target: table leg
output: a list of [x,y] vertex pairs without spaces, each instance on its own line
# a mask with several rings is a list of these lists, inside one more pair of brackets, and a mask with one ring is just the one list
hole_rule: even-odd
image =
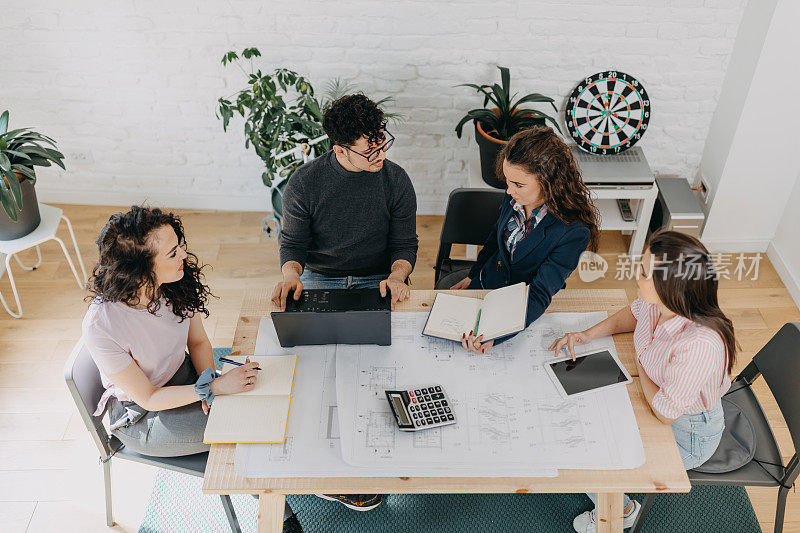
[[258,533],[282,533],[285,504],[285,495],[270,493],[268,494],[259,494],[259,511],[257,529]]
[[619,533],[623,531],[623,521],[622,517],[623,511],[622,507],[623,501],[623,493],[597,493],[596,500],[596,513],[597,533]]

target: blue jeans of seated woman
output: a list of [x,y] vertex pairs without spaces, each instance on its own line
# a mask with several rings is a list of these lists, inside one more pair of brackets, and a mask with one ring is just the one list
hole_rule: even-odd
[[[700,413],[683,415],[674,421],[671,426],[680,454],[686,470],[691,470],[705,463],[715,452],[720,442],[724,428],[724,415],[721,403],[717,407]],[[629,505],[630,501],[628,496],[624,495],[623,509]],[[587,494],[594,503],[594,494]]]
[[304,289],[352,289],[379,288],[380,282],[388,278],[388,274],[383,274],[364,276],[331,277],[306,269],[302,274],[300,278]]

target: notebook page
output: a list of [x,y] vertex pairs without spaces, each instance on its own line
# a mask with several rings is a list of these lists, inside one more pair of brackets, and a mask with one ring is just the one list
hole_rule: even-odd
[[287,396],[249,396],[241,394],[220,396],[214,399],[204,435],[204,443],[275,443],[284,442],[291,398]]
[[[291,395],[294,372],[298,356],[294,355],[250,356],[250,361],[258,363],[261,369],[258,373],[255,387],[248,391],[237,393],[237,396]],[[229,363],[224,363],[222,370],[223,374],[237,367]],[[231,356],[230,359],[240,362],[245,362],[247,356]]]
[[484,298],[478,334],[483,334],[485,339],[494,339],[524,329],[527,306],[527,287],[524,282],[494,290],[487,294]]
[[436,297],[423,333],[432,336],[454,340],[460,342],[464,333],[468,333],[474,328],[478,312],[482,304],[482,300],[475,298],[458,296],[442,293],[438,293]]

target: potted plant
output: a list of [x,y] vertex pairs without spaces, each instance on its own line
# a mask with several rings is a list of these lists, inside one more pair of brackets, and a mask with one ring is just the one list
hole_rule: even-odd
[[54,163],[64,169],[63,154],[56,150],[55,140],[27,128],[8,131],[9,111],[5,110],[0,117],[0,201],[7,216],[0,215],[0,240],[13,240],[31,233],[40,224],[40,215],[34,187],[36,181],[35,166],[47,167]]
[[[548,120],[560,133],[561,129],[556,119],[540,111],[518,106],[531,102],[548,103],[553,107],[554,111],[558,111],[552,98],[536,93],[528,94],[514,101],[517,95],[510,92],[510,72],[508,68],[499,66],[502,86],[497,84],[489,85],[464,84],[458,85],[472,88],[484,95],[483,108],[470,110],[460,121],[455,128],[457,135],[461,139],[463,126],[470,120],[474,121],[476,133],[475,138],[480,150],[482,180],[495,188],[505,188],[505,184],[498,179],[495,173],[495,161],[498,153],[511,137],[518,132],[536,126],[545,125]],[[490,108],[486,107],[489,102],[494,105]]]
[[[244,118],[245,148],[252,146],[265,165],[261,178],[265,186],[269,187],[268,198],[272,206],[273,216],[265,219],[264,227],[267,234],[273,236],[279,234],[282,211],[282,194],[288,177],[303,161],[301,157],[277,159],[278,155],[300,146],[311,158],[333,148],[322,127],[323,113],[333,101],[355,90],[354,86],[337,78],[329,82],[324,96],[318,100],[310,82],[296,72],[280,68],[266,74],[252,66],[252,58],[262,56],[257,48],[246,48],[240,55],[233,51],[226,52],[221,61],[223,65],[234,64],[247,76],[247,87],[230,96],[219,98],[217,115],[223,122],[223,128],[226,132],[231,118],[236,114]],[[395,122],[403,121],[402,114],[384,112],[384,117]],[[250,60],[250,72],[246,71],[241,64],[242,59]],[[393,100],[390,96],[376,102],[380,107]],[[275,227],[269,226],[272,221]]]

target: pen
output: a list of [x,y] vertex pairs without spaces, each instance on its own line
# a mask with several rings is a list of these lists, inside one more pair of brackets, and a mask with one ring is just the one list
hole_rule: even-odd
[[476,318],[476,322],[473,330],[476,338],[478,337],[478,329],[480,321],[481,315],[481,310],[480,308]]
[[[237,366],[241,366],[245,364],[245,363],[238,362],[224,357],[220,357],[220,361],[222,362],[226,362]],[[258,366],[254,369],[259,371],[261,370]]]

